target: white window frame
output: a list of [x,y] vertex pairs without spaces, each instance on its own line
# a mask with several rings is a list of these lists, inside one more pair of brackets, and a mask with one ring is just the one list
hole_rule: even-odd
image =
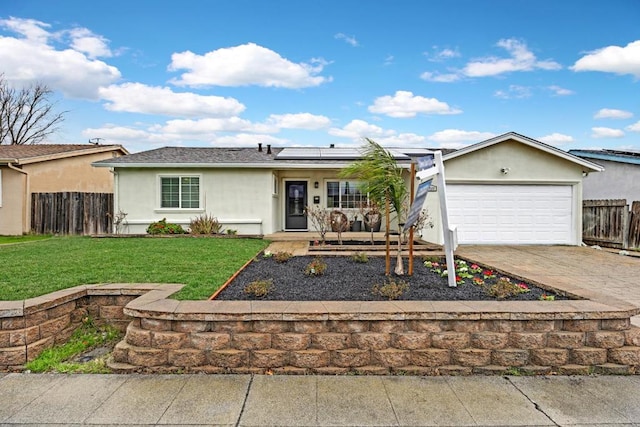
[[[324,183],[324,192],[325,202],[324,204],[326,209],[345,210],[356,210],[360,208],[356,207],[351,208],[347,207],[342,207],[343,202],[342,197],[342,193],[341,191],[343,187],[342,184],[347,182],[354,185],[354,188],[359,188],[361,182],[356,180],[344,179],[327,179]],[[338,182],[339,191],[338,196],[339,196],[338,207],[329,206],[329,196],[328,191],[329,183],[333,183]],[[367,194],[361,193],[365,198],[367,203],[369,199]]]
[[[203,204],[202,174],[161,174],[157,176],[157,212],[166,211],[195,212],[204,211]],[[198,208],[169,207],[162,207],[162,178],[199,178]],[[179,204],[182,205],[182,199],[180,195],[179,200]]]

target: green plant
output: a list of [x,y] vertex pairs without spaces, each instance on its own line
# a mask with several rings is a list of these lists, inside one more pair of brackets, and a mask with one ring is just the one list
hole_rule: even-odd
[[189,227],[191,234],[200,234],[205,235],[214,234],[218,234],[221,232],[222,226],[216,217],[211,216],[207,214],[203,214],[193,219],[192,218]]
[[539,298],[539,300],[544,301],[553,301],[555,300],[555,296],[553,295],[549,295],[545,293],[546,294],[542,294]]
[[237,230],[233,229],[227,229],[226,231],[227,235],[234,236],[238,235],[237,234]]
[[86,363],[82,363],[77,361],[72,361],[74,357],[97,347],[114,343],[120,339],[122,335],[120,331],[109,325],[97,326],[90,317],[86,317],[83,321],[82,325],[74,332],[66,343],[45,350],[37,357],[32,361],[26,364],[25,368],[31,372],[90,373],[109,373],[110,371],[106,364],[106,356],[95,358]]
[[279,263],[284,263],[288,261],[292,256],[293,255],[289,252],[281,251],[280,252],[276,252],[273,256],[274,260]]
[[265,250],[263,253],[263,258],[268,259],[268,258],[272,258],[273,257],[273,253],[270,251]]
[[246,293],[258,297],[262,297],[267,295],[271,291],[273,284],[273,279],[268,279],[266,280],[257,280],[252,282],[245,286],[244,291]]
[[492,296],[502,299],[515,296],[522,293],[530,292],[530,289],[525,284],[521,283],[513,283],[510,279],[505,277],[502,277],[498,279],[497,283],[491,286],[487,289],[487,293]]
[[320,276],[324,274],[327,268],[327,264],[319,257],[315,257],[305,268],[305,274],[309,276]]
[[385,283],[381,284],[374,284],[372,292],[373,294],[393,300],[397,299],[410,287],[407,283],[401,280],[396,280],[392,278]]
[[423,259],[424,265],[430,268],[430,266],[427,266],[427,263],[441,262],[443,257],[430,255],[428,256],[424,256]]
[[146,230],[147,233],[152,235],[177,234],[185,234],[186,232],[181,225],[172,223],[167,223],[166,218],[161,219],[163,220],[151,223]]
[[356,262],[357,263],[367,263],[369,260],[367,254],[364,252],[354,252],[351,257],[352,261]]

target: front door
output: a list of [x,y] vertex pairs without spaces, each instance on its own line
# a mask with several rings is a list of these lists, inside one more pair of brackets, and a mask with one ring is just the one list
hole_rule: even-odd
[[307,230],[307,218],[304,213],[305,206],[307,205],[307,181],[287,181],[285,184],[286,195],[285,222],[285,230]]

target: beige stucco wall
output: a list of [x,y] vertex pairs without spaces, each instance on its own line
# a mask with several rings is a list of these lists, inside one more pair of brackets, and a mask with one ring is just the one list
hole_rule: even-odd
[[[515,141],[506,141],[501,143],[454,158],[445,162],[445,177],[448,184],[462,183],[469,184],[527,184],[550,185],[572,185],[574,227],[573,234],[575,238],[574,244],[580,244],[582,233],[582,166],[543,151]],[[428,195],[425,205],[434,219],[434,228],[423,231],[423,236],[426,240],[440,244],[444,242],[443,237],[439,198],[439,194],[435,192]],[[501,172],[501,168],[510,168],[509,173],[505,175]]]
[[[223,223],[223,229],[234,229],[240,234],[264,234],[273,232],[274,200],[278,200],[273,193],[273,172],[269,170],[228,169],[148,169],[125,168],[116,170],[115,184],[117,188],[114,209],[116,213],[120,210],[126,213],[126,226],[122,233],[135,234],[143,234],[150,223],[165,218],[170,222],[181,224],[186,228],[192,219],[205,213],[213,216]],[[201,208],[197,209],[160,209],[160,176],[187,175],[200,177]]]
[[114,152],[100,153],[27,164],[22,167],[28,173],[30,181],[30,192],[63,192],[67,191],[78,192],[86,192],[109,193],[113,192],[113,177],[108,168],[97,168],[90,166],[93,162],[114,157]]
[[26,198],[25,191],[27,184],[27,177],[22,173],[12,170],[7,167],[0,167],[1,192],[0,221],[0,235],[20,235],[28,231],[26,221]]

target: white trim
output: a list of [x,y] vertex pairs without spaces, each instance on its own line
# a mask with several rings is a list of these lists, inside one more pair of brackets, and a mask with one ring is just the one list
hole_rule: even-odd
[[[203,184],[202,174],[167,173],[160,173],[156,175],[157,188],[156,195],[157,195],[155,212],[169,212],[167,213],[176,212],[174,213],[183,212],[204,212],[202,184]],[[162,207],[162,178],[174,178],[176,177],[180,178],[185,177],[199,177],[199,208],[184,208],[180,207],[176,208],[172,208]],[[180,199],[180,205],[183,203]]]
[[[279,163],[275,162],[271,163],[175,163],[169,162],[165,163],[160,162],[156,163],[93,163],[92,166],[97,167],[130,168],[198,168],[205,169],[226,168],[243,169],[247,168],[256,169],[291,169],[295,170],[304,169],[308,170],[317,169],[342,169],[351,164],[346,162],[340,163]],[[405,169],[410,169],[410,163],[399,163],[399,166]]]
[[490,146],[510,140],[514,140],[521,143],[540,150],[579,165],[595,172],[600,172],[604,170],[602,166],[541,142],[518,134],[514,132],[510,132],[463,148],[443,156],[443,160],[445,161],[459,157]]

